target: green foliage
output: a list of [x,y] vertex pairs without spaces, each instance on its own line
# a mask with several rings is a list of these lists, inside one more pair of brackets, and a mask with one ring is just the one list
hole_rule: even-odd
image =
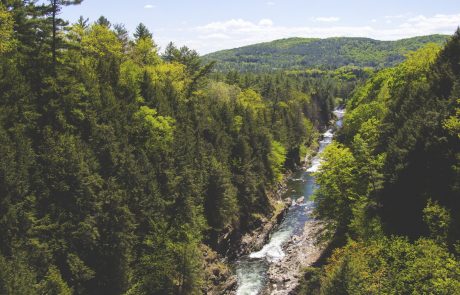
[[152,39],[153,36],[152,35],[146,26],[142,23],[140,23],[136,28],[136,32],[134,33],[134,37],[135,37],[137,41],[139,41],[143,39]]
[[32,295],[37,294],[38,290],[38,286],[36,284],[36,274],[24,259],[26,257],[21,258],[19,256],[12,259],[7,259],[0,255],[0,294],[17,294]]
[[455,110],[455,114],[451,116],[447,119],[444,122],[444,128],[448,130],[451,134],[455,135],[456,134],[459,138],[460,136],[460,99],[457,99],[457,106]]
[[13,25],[14,23],[11,14],[7,11],[2,3],[0,3],[0,54],[4,54],[12,49]]
[[319,294],[456,294],[460,289],[459,261],[442,247],[430,240],[422,239],[413,244],[402,238],[384,238],[363,243],[350,242],[347,246],[336,251],[325,268],[326,273],[321,278],[321,285]]
[[237,98],[237,103],[250,112],[254,115],[256,115],[259,111],[263,111],[265,105],[262,100],[262,97],[252,89],[247,89],[240,93]]
[[139,136],[145,140],[145,143],[148,150],[153,152],[157,151],[157,146],[161,149],[166,149],[173,139],[174,125],[173,127],[174,120],[170,117],[166,116],[166,117],[158,115],[157,111],[146,106],[141,106],[139,110],[134,115],[134,121],[139,123],[140,128],[138,132]]
[[104,16],[102,15],[97,19],[96,24],[107,28],[108,29],[110,29],[111,25],[111,22]]
[[356,91],[348,102],[343,130],[339,134],[340,143],[334,143],[324,151],[323,164],[316,176],[319,187],[316,193],[316,215],[325,221],[337,240],[349,237],[344,246],[336,249],[323,269],[309,270],[311,280],[306,280],[301,290],[315,294],[456,294],[460,292],[460,279],[457,247],[459,239],[459,153],[459,140],[456,129],[458,90],[460,71],[458,67],[460,48],[460,30],[442,49],[434,45],[429,45],[413,53],[408,54],[408,60],[395,67],[378,72]]
[[346,123],[343,128],[341,132],[342,136],[344,136],[347,141],[351,140],[355,134],[359,133],[362,125],[367,124],[379,125],[381,120],[385,114],[386,109],[384,103],[378,102],[373,102],[366,104],[361,104],[355,108],[350,110],[350,112],[346,114],[345,119]]
[[269,156],[269,160],[271,164],[271,168],[273,172],[274,176],[274,179],[279,182],[282,181],[283,175],[283,170],[282,169],[284,164],[286,160],[286,150],[282,145],[282,144],[276,141],[272,141],[271,144],[271,151]]
[[214,229],[221,230],[230,225],[233,225],[237,223],[238,209],[236,189],[230,180],[229,170],[224,168],[216,159],[212,159],[209,175],[208,185],[205,194],[206,197],[204,207],[206,213],[208,224]]
[[57,295],[69,295],[73,294],[72,290],[70,289],[62,278],[62,277],[59,271],[55,266],[51,266],[48,271],[44,278],[44,280],[40,285],[39,289],[40,288],[44,294]]
[[[427,116],[437,121],[436,115],[429,110],[424,108],[416,97],[422,97],[429,105],[433,104],[425,97],[429,97],[429,77],[440,49],[434,45],[428,45],[416,52],[408,54],[408,59],[396,67],[379,72],[354,93],[352,98],[348,101],[344,127],[339,136],[343,142],[353,147],[353,151],[361,166],[360,178],[371,180],[362,183],[370,184],[365,195],[372,197],[370,206],[376,206],[377,197],[381,197],[384,193],[383,202],[396,202],[391,205],[384,206],[384,210],[394,207],[401,211],[401,218],[407,219],[407,210],[417,210],[418,218],[411,218],[412,226],[421,229],[421,213],[427,190],[419,186],[414,190],[403,192],[408,189],[407,184],[401,183],[404,188],[398,188],[399,192],[391,192],[395,180],[398,176],[408,165],[423,162],[411,160],[407,157],[419,142],[436,138],[423,135],[417,131],[426,128],[433,129],[436,123],[423,119]],[[406,201],[407,196],[423,193],[424,197],[418,197],[416,203]],[[399,223],[395,218],[394,213],[388,213],[389,221]],[[418,183],[416,171],[412,173],[414,177],[413,181]],[[399,194],[406,194],[403,199],[395,197]],[[417,171],[428,170],[420,167]],[[418,107],[420,113],[414,112]],[[421,125],[421,119],[426,121]],[[404,205],[406,209],[402,213]],[[403,223],[407,226],[411,223]]]
[[[392,99],[388,105],[388,113],[382,121],[383,128],[379,148],[387,150],[384,171],[386,184],[383,192],[381,201],[385,210],[383,215],[393,229],[397,232],[413,235],[425,234],[427,229],[423,225],[422,211],[426,204],[429,196],[456,212],[460,209],[456,204],[457,186],[457,172],[451,168],[459,163],[455,155],[458,150],[458,138],[451,134],[447,134],[442,125],[455,111],[453,106],[457,98],[456,89],[452,86],[459,77],[451,74],[446,69],[457,63],[457,53],[450,55],[447,59],[443,57],[450,47],[459,43],[457,33],[441,52],[436,47],[429,47],[411,56],[406,65],[397,68],[394,85],[391,90]],[[450,80],[451,86],[447,85],[442,89],[443,94],[439,93],[437,89],[440,82],[446,79]],[[397,230],[393,223],[401,223]],[[402,219],[411,221],[402,223]]]
[[155,43],[154,43],[152,39],[146,37],[142,37],[137,40],[132,52],[134,60],[140,64],[145,65],[154,65],[159,63],[160,59],[157,52],[157,47]]
[[324,150],[321,157],[323,162],[319,170],[316,174],[316,182],[319,187],[314,194],[316,204],[315,212],[316,216],[327,221],[330,229],[344,230],[348,225],[352,217],[352,208],[354,203],[358,200],[360,193],[356,188],[358,184],[358,180],[355,176],[358,171],[358,167],[355,159],[351,151],[347,148],[339,144],[333,143]]
[[[33,1],[3,1],[0,14],[0,293],[28,294],[201,294],[206,280],[203,266],[202,243],[223,251],[229,247],[226,237],[243,234],[255,227],[260,218],[270,216],[273,209],[268,192],[280,181],[285,170],[296,166],[318,135],[317,128],[326,125],[336,104],[349,100],[342,144],[333,144],[325,150],[321,171],[316,175],[318,183],[316,215],[325,220],[330,234],[336,230],[358,241],[344,250],[344,260],[337,255],[325,275],[312,269],[307,288],[331,288],[335,290],[372,291],[376,284],[371,274],[403,272],[403,278],[386,277],[385,286],[427,291],[456,291],[458,263],[444,247],[451,249],[455,242],[458,211],[452,200],[458,189],[458,138],[454,97],[458,100],[458,36],[440,52],[434,45],[409,56],[400,66],[373,74],[374,69],[402,61],[406,52],[428,42],[444,42],[445,36],[433,36],[393,42],[381,42],[365,39],[292,39],[240,49],[240,56],[218,66],[227,71],[233,62],[248,59],[230,73],[212,73],[213,62],[204,64],[196,51],[170,43],[161,57],[148,29],[140,23],[131,41],[123,25],[112,25],[104,16],[90,27],[83,17],[71,27],[57,17],[62,7],[82,2],[76,0],[40,5]],[[446,182],[436,182],[433,189],[407,194],[417,205],[414,210],[422,220],[422,213],[437,243],[422,239],[414,244],[395,238],[390,241],[383,237],[380,208],[387,209],[385,190],[393,184],[407,183],[403,176],[419,169],[435,175],[447,175]],[[430,252],[439,272],[429,277],[426,265]],[[371,74],[371,79],[350,98],[352,90]],[[360,248],[367,255],[361,259],[351,250]],[[249,69],[256,71],[270,69],[270,73],[238,73]],[[409,256],[400,259],[403,266],[390,264],[406,252]],[[424,210],[428,196],[434,201]],[[440,99],[432,103],[432,92]],[[271,72],[272,68],[291,69]]]
[[297,290],[299,295],[304,295],[308,294],[312,295],[316,295],[320,294],[319,290],[321,286],[321,281],[320,283],[321,275],[321,269],[316,267],[307,267],[307,268],[303,270],[303,276],[302,280],[300,284],[300,288]]
[[[299,151],[312,143],[318,127],[329,119],[335,90],[332,82],[322,83],[311,77],[272,75],[241,78],[236,74],[233,79],[246,85],[229,84],[211,74],[212,64],[203,64],[196,51],[171,44],[161,59],[150,32],[140,24],[132,41],[123,25],[112,25],[104,16],[90,26],[83,17],[70,27],[56,16],[63,7],[81,1],[53,1],[51,6],[33,1],[4,1],[0,11],[1,26],[0,88],[0,294],[201,294],[209,280],[204,269],[203,242],[216,249],[229,249],[229,240],[222,237],[246,232],[252,229],[260,217],[270,217],[273,209],[267,192],[275,186],[288,162],[292,166],[299,163]],[[319,93],[326,88],[333,89],[324,96]]]
[[85,293],[84,284],[95,277],[95,272],[86,265],[77,255],[73,254],[69,254],[67,259],[67,263],[73,279],[72,283],[75,287],[76,293]]
[[84,35],[81,41],[83,47],[88,53],[96,58],[121,58],[121,44],[118,39],[114,32],[110,31],[106,26],[96,24],[91,26],[87,34]]
[[450,226],[451,219],[449,211],[445,208],[441,206],[436,202],[434,202],[430,199],[427,205],[423,210],[423,217],[426,224],[427,224],[432,238],[445,243],[447,242],[448,233]]

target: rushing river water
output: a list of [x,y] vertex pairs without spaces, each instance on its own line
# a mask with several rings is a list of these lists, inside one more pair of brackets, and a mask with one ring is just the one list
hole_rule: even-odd
[[[236,271],[238,279],[238,284],[237,295],[255,295],[259,293],[266,284],[266,274],[270,263],[276,262],[284,257],[283,246],[292,236],[300,233],[303,229],[306,221],[310,218],[311,210],[314,205],[310,198],[315,188],[315,182],[311,174],[319,169],[320,163],[319,154],[323,151],[326,146],[332,142],[333,134],[333,130],[329,129],[323,134],[323,138],[320,142],[319,153],[312,161],[311,165],[306,171],[302,170],[297,171],[287,183],[287,190],[286,197],[290,197],[293,201],[293,205],[289,209],[284,219],[281,223],[271,235],[269,241],[260,251],[254,252],[246,256],[239,259],[236,265]],[[343,110],[333,111],[339,119],[336,123],[336,127],[340,128],[342,123]]]

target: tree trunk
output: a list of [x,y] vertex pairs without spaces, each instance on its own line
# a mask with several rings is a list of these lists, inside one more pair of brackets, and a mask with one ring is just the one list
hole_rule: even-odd
[[52,54],[53,72],[55,76],[56,74],[56,68],[57,58],[56,54],[57,46],[57,42],[56,38],[57,32],[57,25],[56,21],[57,9],[57,0],[53,0],[52,5]]

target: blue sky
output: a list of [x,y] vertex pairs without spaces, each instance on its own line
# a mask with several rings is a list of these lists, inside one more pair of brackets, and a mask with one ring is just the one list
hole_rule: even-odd
[[358,36],[384,40],[392,40],[421,35],[436,33],[452,34],[460,24],[460,0],[315,0],[230,0],[226,1],[208,0],[84,0],[81,5],[63,8],[62,17],[72,22],[82,15],[94,21],[101,15],[105,16],[113,23],[123,23],[132,34],[138,22],[143,22],[153,32],[155,41],[162,49],[170,41],[195,49],[202,54],[222,49],[227,49],[260,42],[289,37],[311,37]]

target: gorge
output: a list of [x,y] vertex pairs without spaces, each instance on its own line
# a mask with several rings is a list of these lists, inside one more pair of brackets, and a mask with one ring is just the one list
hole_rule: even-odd
[[[328,129],[321,137],[318,153],[312,160],[308,167],[304,167],[295,172],[288,181],[287,188],[284,198],[292,199],[292,203],[282,221],[270,235],[269,241],[259,250],[239,259],[236,263],[236,271],[238,278],[238,287],[236,291],[236,295],[249,295],[264,294],[270,290],[269,294],[288,294],[298,285],[298,276],[302,268],[312,264],[319,257],[321,245],[316,245],[315,229],[319,231],[319,225],[311,215],[314,201],[310,199],[315,189],[315,182],[312,173],[316,172],[320,165],[320,156],[325,147],[332,142],[333,134],[333,129]],[[337,119],[334,129],[341,126],[344,110],[338,109],[333,111]],[[295,259],[300,252],[309,254],[299,259]],[[287,246],[289,243],[289,253],[285,253]]]

